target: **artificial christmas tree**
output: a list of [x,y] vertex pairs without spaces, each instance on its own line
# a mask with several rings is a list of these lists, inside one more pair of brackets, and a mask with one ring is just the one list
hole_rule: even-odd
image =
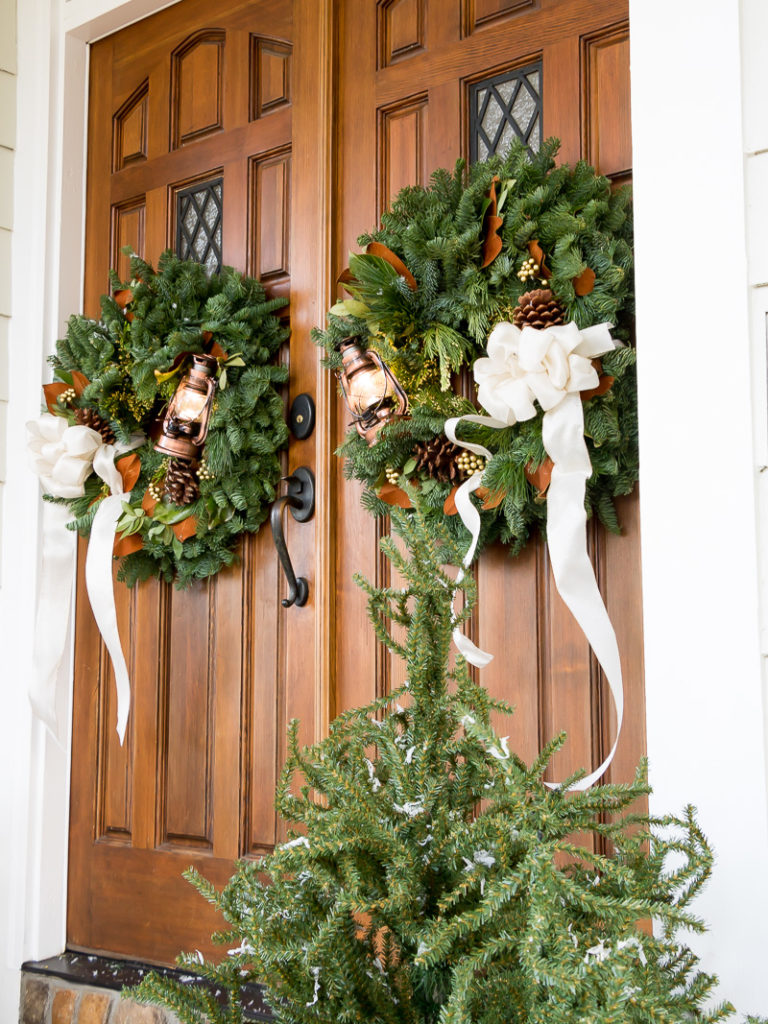
[[[643,765],[632,785],[603,785],[580,793],[547,786],[542,779],[549,760],[564,740],[558,736],[528,768],[490,726],[491,711],[508,711],[474,682],[462,658],[449,668],[454,617],[450,601],[458,585],[443,567],[462,555],[445,532],[437,539],[417,500],[414,512],[391,511],[393,524],[411,554],[406,558],[389,539],[382,544],[406,587],[378,589],[363,580],[375,634],[408,665],[408,682],[394,694],[336,718],[327,740],[300,750],[295,723],[277,795],[277,810],[297,828],[292,838],[260,861],[243,862],[222,893],[194,873],[190,879],[222,913],[229,927],[219,938],[229,949],[219,965],[188,954],[179,959],[185,968],[213,982],[211,990],[152,975],[133,996],[169,1005],[185,1023],[240,1021],[240,989],[249,980],[264,983],[277,1020],[290,1024],[437,1024],[603,1024],[724,1020],[733,1009],[727,1004],[704,1010],[717,979],[698,970],[696,956],[676,937],[680,929],[704,929],[689,905],[711,871],[712,855],[689,807],[682,816],[653,819],[635,810],[648,791]],[[469,618],[474,587],[471,577],[458,584],[466,598],[460,620]],[[214,991],[229,989],[228,1005],[218,1003]],[[401,626],[402,640],[391,637],[388,624]],[[655,920],[654,936],[641,922]]]

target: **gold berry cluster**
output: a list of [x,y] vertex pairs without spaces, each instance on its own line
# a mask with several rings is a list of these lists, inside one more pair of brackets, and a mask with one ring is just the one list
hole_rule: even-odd
[[400,474],[398,470],[391,466],[387,466],[385,470],[386,481],[392,485],[397,485],[399,480]]
[[57,401],[62,405],[68,405],[76,400],[76,392],[74,387],[68,387],[58,396]]
[[205,458],[203,457],[200,462],[197,472],[198,479],[201,481],[210,481],[216,478],[215,477],[208,464]]
[[524,283],[529,280],[535,278],[539,272],[540,268],[539,264],[535,261],[533,257],[530,257],[525,260],[517,274],[520,281]]
[[164,485],[164,479],[165,475],[164,472],[162,476],[156,476],[150,483],[148,487],[148,495],[155,501],[159,502],[163,499]]
[[486,467],[486,460],[482,457],[464,449],[458,456],[456,460],[457,468],[466,476],[471,476],[477,473],[482,473]]

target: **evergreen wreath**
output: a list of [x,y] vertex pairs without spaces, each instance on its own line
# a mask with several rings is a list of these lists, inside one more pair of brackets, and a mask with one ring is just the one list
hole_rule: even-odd
[[[632,231],[629,189],[615,189],[586,162],[555,166],[558,141],[550,138],[534,156],[519,142],[504,156],[468,168],[459,160],[453,173],[436,170],[428,187],[406,187],[397,194],[379,229],[358,239],[367,251],[351,256],[349,270],[340,277],[350,295],[330,308],[325,331],[315,331],[315,342],[325,350],[327,367],[338,372],[342,367],[339,345],[348,338],[381,356],[409,397],[409,414],[389,420],[370,447],[353,427],[337,452],[346,459],[345,472],[366,484],[362,502],[374,515],[388,514],[391,505],[410,507],[413,488],[421,493],[433,517],[446,518],[455,537],[464,535],[452,498],[458,485],[472,473],[484,470],[483,486],[472,499],[481,510],[480,546],[499,538],[517,554],[536,527],[546,529],[545,497],[551,466],[541,441],[541,415],[501,431],[462,423],[462,439],[480,443],[492,453],[489,463],[452,445],[443,433],[445,419],[477,412],[469,373],[494,325],[506,320],[539,328],[572,320],[580,330],[606,321],[613,324],[612,337],[629,342],[633,314]],[[611,532],[620,532],[613,498],[630,492],[638,476],[635,350],[626,343],[597,362],[600,384],[593,392],[583,392],[586,441],[593,471],[587,484],[586,505]]]
[[[130,284],[110,275],[114,294],[102,296],[100,321],[73,314],[51,360],[55,381],[44,388],[49,412],[98,431],[105,443],[127,443],[140,432],[146,441],[114,462],[130,495],[117,525],[116,555],[122,558],[118,576],[130,586],[153,575],[183,586],[214,574],[236,560],[235,545],[241,533],[256,531],[266,518],[282,471],[278,454],[288,438],[280,387],[287,379],[287,368],[275,364],[278,351],[287,334],[276,313],[286,300],[266,300],[261,284],[229,267],[210,277],[197,262],[181,260],[168,250],[160,258],[157,270],[134,254],[130,261]],[[197,466],[160,454],[152,445],[165,409],[194,353],[215,356],[218,385],[202,459]],[[90,473],[77,498],[45,497],[68,505],[74,518],[68,526],[87,537],[99,503],[109,490],[95,473]]]

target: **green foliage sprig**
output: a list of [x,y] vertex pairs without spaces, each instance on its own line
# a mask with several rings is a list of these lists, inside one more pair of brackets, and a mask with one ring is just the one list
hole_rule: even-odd
[[[435,171],[428,187],[407,187],[397,193],[378,230],[360,237],[359,244],[380,243],[391,249],[411,273],[415,287],[395,267],[375,253],[358,253],[350,258],[349,298],[338,302],[329,310],[327,328],[314,334],[331,370],[340,370],[339,342],[355,336],[363,348],[374,348],[390,367],[408,395],[411,415],[386,425],[371,448],[353,427],[339,450],[347,475],[365,483],[364,502],[373,514],[384,515],[391,509],[386,484],[407,482],[421,490],[434,519],[445,519],[456,538],[466,534],[457,516],[443,512],[455,482],[435,479],[415,466],[413,457],[418,445],[443,434],[444,419],[478,411],[466,395],[472,364],[483,354],[488,334],[496,323],[510,319],[522,293],[546,285],[580,329],[603,322],[612,322],[614,338],[631,341],[633,306],[631,197],[627,188],[612,189],[609,181],[586,163],[556,166],[557,140],[548,140],[533,157],[522,144],[514,144],[507,156],[466,168],[459,161],[454,172]],[[619,532],[613,498],[630,492],[638,476],[637,428],[634,350],[628,346],[602,358],[602,373],[615,379],[609,390],[584,401],[586,441],[593,469],[586,496],[588,514],[596,514],[610,531]],[[546,529],[545,499],[530,476],[545,461],[540,417],[504,431],[465,430],[466,440],[480,440],[492,453],[483,484],[502,501],[494,508],[481,509],[483,529],[479,546],[499,538],[518,552],[535,528]],[[483,267],[490,188],[496,178],[501,252]],[[549,280],[526,268],[534,242],[544,254]],[[574,280],[589,269],[595,274],[594,287],[586,294],[577,294]],[[482,495],[471,498],[481,508]]]
[[[282,299],[267,301],[259,282],[228,267],[210,277],[199,263],[181,260],[168,250],[160,258],[157,270],[134,254],[130,262],[131,281],[126,283],[112,275],[113,294],[101,296],[101,320],[72,316],[51,360],[56,381],[71,385],[76,374],[87,379],[81,393],[53,410],[73,420],[77,409],[92,409],[112,430],[121,443],[140,431],[148,437],[172,396],[191,353],[218,352],[218,386],[199,478],[199,497],[183,508],[162,497],[153,508],[143,503],[147,490],[163,480],[168,460],[148,440],[137,449],[141,470],[118,526],[119,537],[139,536],[142,547],[122,558],[118,576],[129,585],[154,575],[184,586],[216,573],[236,559],[235,546],[241,534],[259,529],[275,497],[281,470],[279,452],[288,438],[279,386],[287,380],[287,369],[277,364],[278,349],[288,334],[275,313],[286,304]],[[65,500],[75,517],[70,526],[87,536],[104,489],[100,479],[92,474],[81,497]],[[183,540],[172,527],[187,520],[196,525]]]
[[[169,1005],[186,1024],[233,1024],[241,1019],[239,992],[245,983],[263,983],[278,1024],[575,1024],[645,1024],[649,1021],[714,1023],[730,1016],[729,1004],[709,1005],[717,978],[702,971],[680,934],[705,929],[691,906],[712,869],[712,854],[690,807],[679,816],[650,817],[638,809],[649,790],[642,764],[633,783],[601,785],[580,793],[548,788],[543,779],[549,759],[564,741],[561,735],[527,767],[491,726],[491,712],[510,712],[475,683],[461,657],[448,669],[454,619],[450,603],[455,584],[443,567],[460,553],[443,528],[434,528],[418,502],[412,516],[395,508],[391,519],[410,556],[388,539],[382,545],[404,582],[404,588],[377,588],[362,580],[376,634],[407,664],[408,681],[398,692],[336,718],[326,740],[300,749],[295,722],[290,729],[288,758],[277,791],[276,808],[293,827],[291,838],[259,861],[244,861],[222,892],[191,871],[187,877],[222,914],[227,926],[216,938],[227,951],[220,963],[187,953],[178,962],[230,993],[226,1008],[180,982],[152,975],[131,996]],[[475,585],[469,577],[460,584],[466,598],[461,620],[469,617]],[[642,923],[652,918],[657,923],[652,935]],[[400,627],[395,640],[385,623]]]

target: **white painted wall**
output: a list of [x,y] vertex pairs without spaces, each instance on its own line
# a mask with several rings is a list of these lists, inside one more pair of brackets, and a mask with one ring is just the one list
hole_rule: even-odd
[[[765,315],[768,310],[768,216],[768,63],[762,50],[768,37],[768,4],[754,0],[630,0],[635,177],[642,480],[641,496],[649,748],[655,811],[664,812],[694,801],[718,854],[716,873],[698,908],[713,927],[697,944],[707,969],[720,973],[723,993],[743,1011],[768,1013],[768,871],[763,661],[768,653],[768,531],[763,527],[768,509],[768,448],[766,424]],[[23,421],[37,414],[45,360],[68,312],[79,308],[81,290],[86,42],[168,5],[165,0],[22,0],[18,18],[17,141],[13,222],[13,286],[8,361],[13,387],[7,391],[7,453],[3,502],[0,602],[4,693],[0,737],[0,815],[5,841],[0,846],[0,1021],[17,1019],[18,967],[24,958],[52,955],[64,945],[69,731],[65,723],[60,747],[30,717],[25,691],[31,670],[39,522],[37,483],[25,467]],[[59,718],[69,722],[69,671],[60,680]],[[0,72],[10,51],[0,32]],[[0,332],[0,403],[3,397],[3,350]],[[15,1],[0,0],[0,18]],[[678,379],[669,381],[668,365],[678,367]],[[670,457],[670,442],[687,453]]]
[[766,20],[762,0],[630,0],[637,284],[642,536],[648,742],[654,811],[663,812],[694,802],[718,856],[714,877],[696,907],[712,926],[708,935],[692,943],[701,953],[705,967],[720,974],[723,994],[744,1011],[768,1013],[768,872],[764,706],[758,614],[757,464],[754,425],[765,417],[763,342],[752,346],[745,238],[744,150],[746,134],[742,122],[740,6],[745,14],[745,90],[752,93],[752,74],[765,75],[765,23],[762,38],[754,35],[753,19]]

